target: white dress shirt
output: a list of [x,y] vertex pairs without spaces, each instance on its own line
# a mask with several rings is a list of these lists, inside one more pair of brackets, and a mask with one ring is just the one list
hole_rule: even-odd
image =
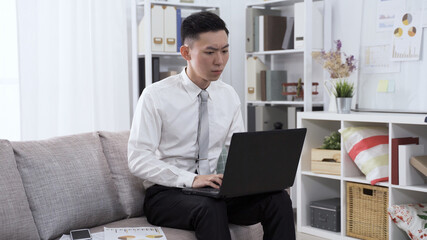
[[[180,74],[170,77],[149,86],[144,90],[138,102],[134,115],[128,146],[128,162],[130,170],[134,175],[144,180],[144,187],[147,188],[155,184],[172,187],[191,187],[196,173],[198,149],[197,140],[199,101],[198,95],[202,90],[191,81],[184,70]],[[211,172],[215,174],[218,159],[224,146],[229,146],[232,134],[236,132],[244,132],[244,127],[240,107],[240,100],[234,89],[220,80],[211,82],[207,90],[208,94],[209,130],[209,148],[208,159]]]

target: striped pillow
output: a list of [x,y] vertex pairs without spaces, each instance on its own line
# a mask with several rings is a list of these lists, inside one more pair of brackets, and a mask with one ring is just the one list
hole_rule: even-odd
[[388,181],[388,167],[389,163],[388,148],[389,140],[388,133],[388,129],[384,127],[350,127],[339,130],[342,136],[343,142],[348,154],[362,172],[366,175],[366,179],[374,186],[377,182]]

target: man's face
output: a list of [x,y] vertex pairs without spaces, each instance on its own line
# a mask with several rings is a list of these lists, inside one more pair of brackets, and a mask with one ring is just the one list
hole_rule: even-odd
[[188,62],[188,69],[187,73],[192,80],[200,83],[214,81],[218,80],[227,63],[229,56],[229,51],[228,36],[224,30],[213,32],[207,32],[199,34],[199,39],[192,42],[188,50],[189,51],[187,60]]

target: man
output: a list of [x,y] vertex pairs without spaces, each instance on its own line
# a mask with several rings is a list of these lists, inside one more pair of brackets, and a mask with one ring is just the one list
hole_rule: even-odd
[[[207,197],[184,194],[181,190],[184,187],[200,188],[205,187],[219,188],[222,182],[223,174],[216,174],[217,161],[223,147],[229,145],[233,133],[244,131],[239,98],[232,87],[218,80],[229,58],[228,31],[223,21],[217,15],[207,12],[192,14],[183,22],[181,32],[183,45],[180,49],[181,55],[187,62],[187,67],[178,75],[167,78],[146,88],[143,92],[137,105],[130,135],[128,152],[130,169],[133,174],[143,179],[146,192],[144,211],[149,222],[155,225],[183,229],[194,230],[198,239],[207,239],[224,240],[231,239],[228,227],[228,222],[240,225],[250,225],[261,222],[264,230],[264,239],[295,239],[292,205],[288,194],[284,191],[276,193],[264,194],[219,200]],[[203,104],[207,102],[207,110],[203,110]],[[209,122],[203,126],[204,119]]]

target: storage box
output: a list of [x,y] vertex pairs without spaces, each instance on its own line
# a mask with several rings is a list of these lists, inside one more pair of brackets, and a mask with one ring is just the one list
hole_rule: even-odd
[[311,152],[311,171],[315,173],[328,174],[336,175],[340,175],[341,171],[341,151],[339,150],[322,149],[314,148]]
[[340,217],[341,209],[340,198],[332,198],[334,199],[329,199],[317,201],[310,202],[311,225],[313,227],[319,228],[336,232],[340,232]]
[[347,217],[346,222],[347,236],[364,239],[388,239],[388,216],[387,212],[388,204],[388,188],[386,187],[374,186],[363,184],[347,182],[346,192],[347,200]]

